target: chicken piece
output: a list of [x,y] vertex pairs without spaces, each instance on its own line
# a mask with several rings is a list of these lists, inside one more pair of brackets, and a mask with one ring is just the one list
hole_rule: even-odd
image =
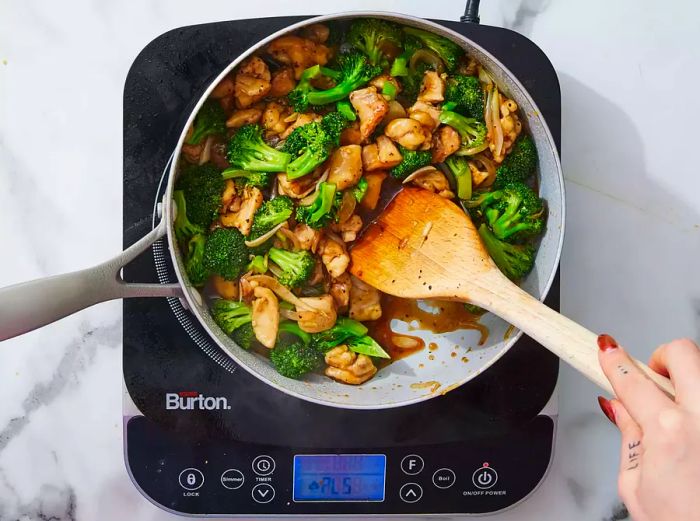
[[241,109],[249,107],[264,98],[269,92],[271,88],[271,75],[267,65],[260,57],[254,56],[240,64],[235,76],[234,93],[236,100],[236,106]]
[[239,128],[245,125],[250,124],[257,123],[260,119],[263,113],[262,109],[256,108],[249,108],[247,109],[237,110],[227,119],[226,124],[227,128]]
[[425,141],[427,136],[421,124],[414,119],[408,118],[399,118],[390,122],[384,130],[384,134],[405,148],[411,150],[417,150]]
[[222,277],[218,275],[214,275],[212,278],[213,285],[215,290],[218,295],[225,299],[232,300],[237,300],[239,296],[239,285],[238,281],[233,281],[227,280]]
[[294,199],[300,199],[308,195],[314,190],[318,180],[323,173],[323,164],[315,169],[312,173],[294,180],[288,180],[286,173],[279,173],[277,176],[278,186],[278,190],[281,195],[286,195]]
[[333,298],[338,312],[343,313],[346,311],[349,303],[351,283],[350,275],[348,273],[344,273],[341,277],[331,280],[329,293]]
[[236,227],[245,236],[249,235],[252,224],[254,215],[257,210],[263,203],[263,193],[256,187],[246,186],[240,196],[235,197],[232,204],[236,204],[236,199],[240,200],[240,205],[238,209],[234,210],[229,206],[230,211],[220,217],[222,225],[226,227]]
[[283,67],[276,72],[272,77],[269,95],[276,98],[286,96],[296,85],[296,81],[294,78],[294,71],[289,67]]
[[195,164],[198,164],[201,156],[204,149],[205,144],[205,140],[202,140],[199,144],[191,145],[184,143],[182,147],[182,152],[188,162]]
[[329,165],[329,174],[327,182],[335,184],[338,191],[354,186],[361,179],[363,170],[362,151],[360,145],[348,145],[337,148],[331,155]]
[[254,289],[258,286],[258,282],[251,282],[245,274],[239,278],[239,291],[240,299],[247,303],[251,303],[254,295]]
[[432,151],[432,163],[438,163],[443,162],[446,158],[456,152],[461,146],[461,138],[458,132],[453,128],[447,125],[443,125],[433,134]]
[[317,249],[322,236],[322,232],[307,225],[302,223],[296,225],[293,231],[299,242],[302,249],[315,253]]
[[349,100],[357,113],[360,121],[360,132],[362,140],[365,141],[374,131],[377,126],[382,120],[389,108],[388,103],[377,91],[376,87],[367,87],[367,88],[356,90],[350,93]]
[[210,162],[220,169],[223,170],[230,167],[227,157],[227,143],[223,142],[224,141],[215,140],[211,146],[210,155]]
[[319,245],[319,251],[323,263],[331,277],[336,278],[340,277],[346,270],[350,262],[350,257],[344,245],[339,243],[335,240],[328,237],[323,237]]
[[367,190],[360,204],[364,208],[371,210],[375,209],[380,199],[382,183],[387,178],[388,174],[384,171],[377,171],[368,173],[364,176],[367,182]]
[[337,318],[337,314],[333,297],[328,294],[316,297],[306,297],[300,298],[301,301],[310,305],[315,309],[311,310],[304,310],[296,309],[299,316],[298,326],[304,331],[310,333],[315,333],[327,330],[335,324]]
[[298,115],[296,119],[284,132],[280,134],[280,139],[286,139],[293,130],[298,127],[306,124],[312,122],[319,122],[323,119],[321,116],[315,113],[303,113]]
[[277,135],[282,133],[287,129],[288,124],[285,120],[290,114],[290,110],[287,106],[277,102],[271,102],[266,105],[264,112],[262,114],[262,125],[269,134]]
[[269,288],[258,286],[253,290],[254,299],[252,303],[252,326],[256,337],[259,342],[269,349],[271,349],[275,346],[279,325],[279,303],[275,294]]
[[343,344],[336,347],[327,352],[325,356],[325,361],[328,366],[325,371],[326,375],[334,379],[348,384],[357,385],[364,383],[376,374],[377,370],[372,361],[368,356],[361,354],[359,355],[349,350],[348,346]]
[[388,82],[393,84],[397,93],[401,91],[401,87],[397,79],[385,73],[378,76],[372,79],[369,83],[370,86],[374,86],[377,90],[377,91],[382,92],[384,85]]
[[303,37],[317,43],[325,43],[328,39],[330,32],[328,26],[318,23],[317,24],[313,24],[303,27],[300,32]]
[[393,141],[386,136],[382,135],[377,138],[376,143],[367,145],[363,147],[362,154],[363,166],[366,171],[370,171],[388,169],[392,168],[397,165],[403,160],[398,148],[394,145]]
[[358,121],[354,121],[349,124],[341,133],[340,140],[340,145],[352,145],[350,144],[360,145],[362,142],[362,136],[360,132],[360,126]]
[[370,286],[354,276],[351,276],[350,304],[349,313],[349,317],[358,321],[369,321],[379,319],[382,315],[382,311],[380,299],[381,295],[377,289]]
[[516,139],[519,135],[522,129],[522,125],[517,114],[518,107],[516,101],[509,99],[504,99],[500,107],[501,118],[500,119],[501,125],[503,132],[503,149],[505,154],[509,153]]
[[224,190],[222,194],[222,203],[220,213],[226,213],[233,200],[236,195],[236,189],[234,181],[231,179],[227,179],[224,186]]
[[489,176],[488,170],[480,170],[477,163],[474,161],[469,161],[468,164],[470,171],[472,179],[472,183],[474,187],[479,187]]
[[429,169],[427,168],[411,180],[410,183],[430,191],[439,195],[445,198],[452,199],[456,196],[451,190],[447,177],[440,171],[433,167]]
[[317,64],[321,65],[325,65],[328,61],[331,55],[331,50],[323,44],[317,43],[312,40],[293,35],[287,35],[278,38],[269,44],[266,50],[275,60],[283,64],[292,66],[294,71],[295,79],[299,79],[303,71],[307,68]]
[[479,64],[476,58],[469,56],[465,64],[465,61],[459,64],[457,72],[462,75],[473,76],[478,75],[478,70]]
[[344,242],[351,242],[355,240],[358,232],[362,229],[363,222],[360,216],[355,214],[344,222],[333,225],[333,229],[341,233],[341,236]]
[[444,96],[445,82],[436,71],[429,70],[424,73],[420,91],[417,100],[429,103],[438,103],[444,101]]
[[229,97],[233,94],[235,89],[233,75],[229,74],[221,80],[213,90],[209,97],[216,99],[220,99]]
[[422,101],[418,101],[408,108],[408,115],[409,117],[418,121],[425,127],[432,131],[434,131],[440,124],[439,118],[441,110],[438,108],[428,103]]

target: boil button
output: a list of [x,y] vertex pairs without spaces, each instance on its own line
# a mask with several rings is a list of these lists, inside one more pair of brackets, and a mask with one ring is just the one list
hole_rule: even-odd
[[450,488],[455,482],[455,472],[448,468],[441,468],[434,473],[432,477],[432,482],[437,488],[444,489]]
[[485,462],[484,465],[480,468],[475,471],[472,476],[472,481],[475,486],[480,489],[488,489],[493,487],[496,483],[498,479],[498,475],[496,471]]

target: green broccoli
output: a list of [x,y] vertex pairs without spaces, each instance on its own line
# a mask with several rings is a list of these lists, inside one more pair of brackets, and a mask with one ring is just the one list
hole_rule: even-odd
[[295,336],[305,344],[308,345],[311,341],[312,337],[310,333],[303,331],[299,326],[297,322],[290,320],[286,320],[279,323],[278,334],[278,338],[283,333],[287,333],[291,335]]
[[322,129],[327,133],[327,137],[335,147],[340,146],[340,135],[347,125],[347,118],[339,112],[329,112],[323,116],[320,124]]
[[201,227],[191,223],[187,216],[186,202],[183,190],[175,190],[173,194],[173,200],[176,206],[176,216],[173,225],[174,231],[178,241],[182,242],[197,234],[203,233],[205,231]]
[[347,345],[350,350],[359,354],[363,354],[367,356],[390,359],[390,355],[371,337],[365,334],[364,336],[351,338],[347,341]]
[[209,236],[204,249],[204,265],[210,272],[215,273],[228,280],[233,280],[237,278],[244,272],[248,262],[249,252],[245,244],[245,238],[237,228],[216,228]]
[[308,373],[319,369],[323,360],[323,356],[312,347],[305,344],[301,341],[292,344],[276,346],[269,353],[271,363],[280,374],[289,378],[298,379]]
[[413,36],[420,40],[424,46],[430,49],[438,55],[444,63],[448,72],[453,73],[458,65],[460,59],[464,53],[460,46],[446,38],[427,31],[411,27],[404,27],[403,29],[406,34]]
[[368,183],[365,177],[361,177],[357,184],[352,189],[353,195],[358,203],[362,201],[368,189]]
[[445,162],[454,177],[457,189],[456,192],[459,199],[464,200],[470,199],[472,195],[472,178],[471,171],[469,167],[468,161],[465,157],[457,156],[453,154],[446,159]]
[[356,113],[351,103],[347,100],[342,100],[336,103],[336,108],[337,112],[343,116],[347,121],[356,121],[357,117]]
[[244,349],[249,350],[252,346],[256,339],[254,331],[251,323],[245,324],[233,331],[231,337],[238,346]]
[[391,77],[399,77],[408,76],[411,71],[409,67],[410,60],[414,53],[422,47],[420,40],[413,36],[409,35],[405,35],[403,43],[403,52],[395,58],[391,66],[390,73]]
[[[457,75],[453,75],[446,81],[445,98],[446,102],[455,104],[455,110],[466,116],[480,121],[484,121],[484,111],[485,107],[484,92],[478,77],[474,76]],[[445,110],[444,104],[442,109]]]
[[258,274],[265,274],[268,270],[268,257],[261,255],[255,255],[248,264],[246,268],[246,272],[252,272]]
[[202,139],[210,135],[221,134],[225,134],[226,130],[226,117],[223,109],[220,103],[216,100],[211,99],[205,102],[200,109],[195,118],[193,125],[193,130],[190,136],[185,142],[189,145],[196,145],[200,143]]
[[323,73],[318,65],[305,70],[297,86],[289,93],[288,97],[295,111],[300,112],[305,112],[309,105],[318,106],[336,102],[347,98],[350,93],[363,85],[373,78],[381,73],[381,68],[370,64],[366,56],[358,52],[352,52],[340,55],[337,59],[341,74],[341,78],[335,86],[321,91],[315,90],[311,84],[311,80]]
[[185,270],[189,280],[193,286],[198,287],[203,286],[209,277],[209,272],[204,263],[204,252],[207,239],[203,233],[198,233],[190,237],[186,244],[186,250],[184,253],[184,258]]
[[296,211],[296,220],[313,228],[321,228],[335,219],[336,195],[336,185],[332,183],[323,182],[318,187],[317,194],[313,202],[307,206],[297,206]]
[[176,182],[175,188],[182,191],[186,202],[186,215],[190,222],[195,225],[207,230],[218,213],[221,205],[221,198],[224,188],[224,182],[217,168],[210,164],[203,165],[190,165],[184,168]]
[[339,145],[340,134],[346,123],[345,119],[339,112],[333,112],[324,116],[321,122],[311,122],[294,129],[286,139],[283,150],[288,153],[294,158],[287,167],[287,178],[291,180],[299,178],[310,173],[319,165],[327,160],[333,147]]
[[241,182],[245,186],[252,186],[260,188],[268,188],[275,177],[277,173],[261,172],[254,172],[242,170],[235,168],[229,168],[220,173],[223,179],[233,179],[237,182]]
[[262,136],[263,132],[262,127],[256,124],[251,124],[241,127],[229,141],[227,158],[232,167],[242,170],[257,172],[284,172],[290,159],[289,154],[275,149],[265,143]]
[[281,284],[290,287],[298,287],[309,279],[313,274],[315,267],[315,263],[314,256],[308,251],[303,250],[299,251],[289,251],[272,247],[269,251],[269,259],[277,265],[282,271],[277,278]]
[[399,150],[402,156],[402,161],[390,170],[390,174],[395,178],[401,180],[405,178],[410,174],[416,170],[432,163],[432,156],[431,151],[409,150],[400,145],[398,146]]
[[248,236],[248,241],[253,240],[265,234],[271,230],[276,226],[290,218],[293,212],[294,206],[292,199],[286,196],[278,196],[263,203],[254,214],[251,230]]
[[324,331],[318,333],[314,333],[311,337],[311,344],[320,352],[324,353],[352,338],[358,338],[367,334],[368,330],[366,326],[359,322],[349,318],[339,317],[333,327]]
[[494,184],[495,188],[503,187],[510,183],[518,181],[525,181],[534,174],[538,161],[537,151],[534,143],[531,137],[526,134],[521,134],[516,140],[511,151],[505,158],[496,171],[496,178]]
[[402,44],[402,40],[403,36],[399,26],[389,21],[376,18],[362,18],[353,20],[350,26],[347,37],[347,41],[354,47],[368,56],[369,61],[372,65],[385,67],[389,63],[385,52],[394,48],[400,48]]
[[439,116],[440,122],[448,125],[454,128],[460,135],[462,143],[459,153],[463,155],[470,155],[484,149],[486,142],[487,129],[484,123],[476,119],[463,116],[457,112],[442,110]]
[[222,299],[218,299],[211,305],[211,310],[214,320],[221,329],[235,341],[238,346],[244,349],[250,349],[255,339],[255,335],[252,326],[252,312],[250,307],[243,302]]
[[423,79],[426,71],[434,70],[434,66],[429,63],[423,62],[419,62],[413,67],[408,69],[408,73],[400,78],[402,89],[400,96],[404,103],[409,105],[414,103],[416,101],[421,89]]
[[478,232],[490,256],[494,261],[496,265],[505,276],[514,281],[520,280],[531,271],[534,265],[536,252],[535,248],[530,244],[512,244],[498,239],[488,227],[485,223],[479,227]]

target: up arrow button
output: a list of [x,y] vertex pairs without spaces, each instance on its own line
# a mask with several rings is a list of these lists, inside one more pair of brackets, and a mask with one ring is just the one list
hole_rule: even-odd
[[423,491],[421,487],[416,483],[406,483],[400,489],[399,493],[401,500],[407,503],[414,503],[418,501],[422,498]]

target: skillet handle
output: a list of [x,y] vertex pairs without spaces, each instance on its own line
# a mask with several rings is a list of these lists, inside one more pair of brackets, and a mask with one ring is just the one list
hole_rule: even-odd
[[117,256],[94,267],[69,273],[26,282],[0,289],[0,341],[12,338],[43,326],[98,303],[118,298],[145,297],[183,297],[183,290],[179,284],[135,283],[125,283],[120,275],[121,268],[129,263],[166,233],[166,223],[162,219],[158,226],[145,236]]

